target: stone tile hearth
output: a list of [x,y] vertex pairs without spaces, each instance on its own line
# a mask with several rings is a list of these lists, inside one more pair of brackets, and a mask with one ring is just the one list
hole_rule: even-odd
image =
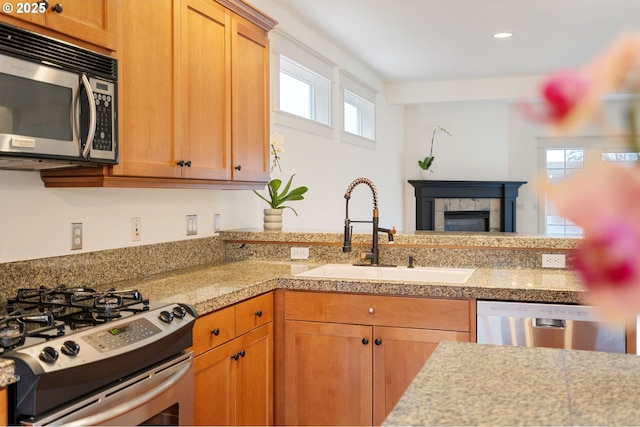
[[500,198],[435,198],[435,205],[434,215],[435,223],[435,231],[444,231],[444,213],[454,211],[489,211],[489,231],[494,232],[500,231]]

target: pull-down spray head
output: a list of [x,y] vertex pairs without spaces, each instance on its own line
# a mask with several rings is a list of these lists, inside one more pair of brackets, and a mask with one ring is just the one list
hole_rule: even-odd
[[[342,248],[343,252],[351,252],[352,226],[352,222],[349,218],[349,201],[351,197],[351,193],[356,186],[360,184],[366,184],[371,189],[373,197],[373,220],[368,222],[372,222],[374,226],[374,233],[377,233],[378,209],[378,197],[377,190],[372,181],[367,178],[362,177],[354,180],[348,187],[344,196],[346,200],[345,207],[345,214],[344,237],[343,247]],[[353,221],[356,222],[364,222],[362,221]]]

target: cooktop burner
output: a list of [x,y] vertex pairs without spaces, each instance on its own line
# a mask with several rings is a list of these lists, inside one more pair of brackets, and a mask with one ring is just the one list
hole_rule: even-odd
[[86,287],[64,287],[48,288],[43,286],[39,288],[27,288],[19,289],[14,297],[7,300],[6,314],[0,317],[0,352],[10,350],[25,344],[26,338],[39,338],[47,340],[77,329],[102,324],[126,316],[149,310],[149,299],[144,299],[138,290],[117,291],[113,288],[103,293]]

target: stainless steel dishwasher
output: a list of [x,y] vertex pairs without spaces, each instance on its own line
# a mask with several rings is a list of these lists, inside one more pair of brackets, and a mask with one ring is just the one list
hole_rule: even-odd
[[511,302],[489,301],[477,301],[477,342],[486,344],[590,350],[622,353],[626,352],[625,326],[606,323],[598,317],[593,307],[576,305]]

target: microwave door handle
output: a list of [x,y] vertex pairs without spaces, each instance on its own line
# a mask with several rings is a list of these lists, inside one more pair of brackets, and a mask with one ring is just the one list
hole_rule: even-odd
[[82,153],[82,158],[88,158],[92,143],[95,136],[96,122],[97,117],[94,96],[91,86],[86,74],[82,74],[81,80],[84,87],[85,87],[86,93],[88,99],[89,111],[89,129],[85,146]]
[[80,133],[80,125],[79,121],[80,113],[79,101],[80,89],[80,82],[78,86],[74,91],[72,103],[72,108],[70,114],[70,121],[73,134],[73,141],[77,141],[79,151],[81,146]]

